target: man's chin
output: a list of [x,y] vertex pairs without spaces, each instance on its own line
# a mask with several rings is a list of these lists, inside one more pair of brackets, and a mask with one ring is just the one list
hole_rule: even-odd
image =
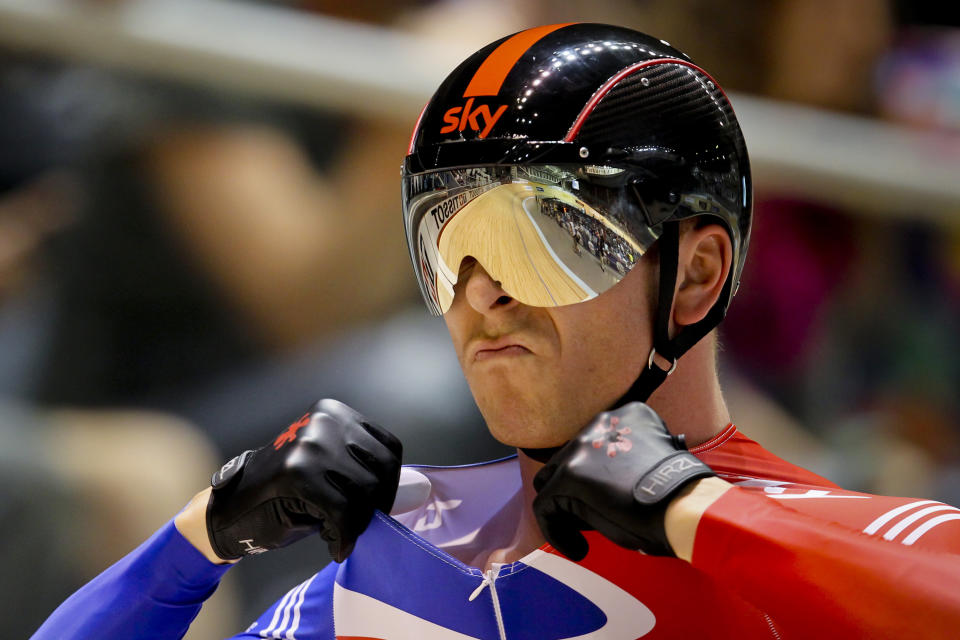
[[546,429],[532,431],[528,428],[523,429],[501,424],[491,425],[488,421],[488,428],[492,436],[502,444],[520,449],[541,449],[561,446],[569,440],[553,430],[547,431]]
[[522,395],[511,389],[483,389],[484,393],[476,393],[477,389],[473,389],[475,399],[491,435],[500,442],[508,446],[520,448],[547,448],[563,445],[579,430],[576,424],[570,424],[570,416],[577,413],[568,407],[554,394],[550,395],[554,403],[546,402],[535,394]]

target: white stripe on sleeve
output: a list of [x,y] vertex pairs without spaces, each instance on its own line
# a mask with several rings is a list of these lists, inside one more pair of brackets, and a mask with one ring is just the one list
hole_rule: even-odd
[[868,534],[874,534],[884,525],[897,516],[905,512],[917,507],[928,504],[935,504],[937,501],[929,500],[923,500],[907,504],[886,512],[875,520],[862,531]]
[[260,636],[264,638],[281,638],[280,633],[285,628],[290,617],[290,612],[296,599],[301,591],[304,587],[306,583],[302,583],[287,593],[278,605],[270,624],[268,627],[260,631]]
[[279,620],[280,614],[282,610],[285,606],[288,600],[297,588],[295,587],[286,593],[277,605],[275,609],[274,614],[269,625],[260,631],[259,635],[264,638],[267,638],[269,633],[275,628]]
[[953,520],[960,520],[960,514],[945,514],[929,520],[915,530],[901,542],[905,545],[911,545],[931,529],[943,523]]
[[938,505],[922,509],[904,518],[883,535],[884,539],[888,540],[892,540],[909,526],[913,523],[927,515],[936,512],[949,510],[954,511],[960,511],[960,509],[947,505]]
[[304,602],[306,592],[316,576],[315,573],[310,579],[306,581],[297,598],[297,601],[294,607],[292,623],[285,636],[286,640],[296,640],[294,634],[299,628],[301,613],[301,608]]

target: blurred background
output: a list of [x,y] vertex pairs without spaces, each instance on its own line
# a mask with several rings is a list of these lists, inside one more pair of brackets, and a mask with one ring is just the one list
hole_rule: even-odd
[[[465,56],[493,39],[538,24],[571,21],[613,22],[655,34],[690,54],[729,90],[747,139],[755,172],[756,220],[745,277],[722,333],[722,377],[736,423],[774,452],[854,490],[960,501],[960,30],[948,3],[914,0],[392,0],[254,2],[199,0],[0,0],[0,565],[0,624],[11,637],[27,637],[66,595],[139,543],[181,508],[225,458],[268,441],[320,397],[337,397],[394,431],[405,443],[405,462],[440,464],[472,463],[510,453],[488,436],[466,388],[441,321],[427,316],[408,267],[399,211],[399,166],[419,110],[443,77]],[[324,546],[314,540],[244,562],[230,573],[188,638],[214,638],[238,633],[275,599],[328,561]]]

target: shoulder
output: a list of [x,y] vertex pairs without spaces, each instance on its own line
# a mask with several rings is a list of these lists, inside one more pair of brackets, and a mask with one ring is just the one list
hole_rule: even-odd
[[740,480],[767,480],[821,487],[837,488],[836,484],[825,478],[781,458],[768,451],[758,443],[744,435],[732,422],[721,432],[706,442],[691,448],[691,452],[708,465],[719,475],[730,482],[736,483]]
[[330,640],[334,638],[333,621],[333,596],[335,579],[339,564],[332,563],[305,581],[293,587],[269,608],[242,633],[234,637],[238,640],[242,638],[296,638],[302,640]]

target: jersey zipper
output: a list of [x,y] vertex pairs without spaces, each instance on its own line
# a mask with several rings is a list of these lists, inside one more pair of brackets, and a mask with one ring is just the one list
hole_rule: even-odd
[[500,640],[507,640],[503,619],[498,596],[495,585],[495,581],[503,565],[499,563],[493,563],[492,568],[486,571],[482,581],[469,597],[468,601],[472,601],[489,585],[494,613],[497,624]]

